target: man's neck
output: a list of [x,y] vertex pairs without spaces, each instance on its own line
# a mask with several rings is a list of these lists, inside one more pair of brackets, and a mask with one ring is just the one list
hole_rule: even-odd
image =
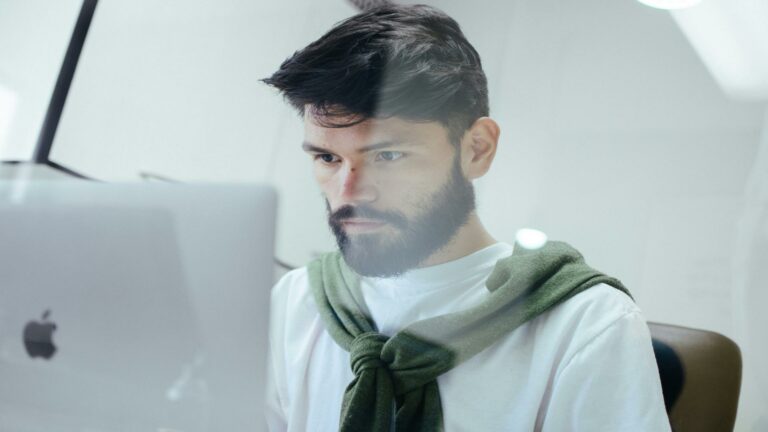
[[454,236],[444,247],[437,251],[426,260],[418,267],[422,268],[440,264],[458,259],[476,252],[497,242],[486,230],[474,211],[469,217],[467,223],[461,227],[459,229]]

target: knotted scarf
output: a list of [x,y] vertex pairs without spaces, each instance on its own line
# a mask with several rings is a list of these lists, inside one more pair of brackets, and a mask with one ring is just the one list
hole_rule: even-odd
[[312,292],[325,327],[335,341],[349,353],[354,378],[346,388],[341,409],[340,432],[437,432],[443,430],[443,416],[437,377],[483,350],[521,325],[560,303],[594,285],[606,283],[631,296],[621,282],[589,267],[579,252],[565,243],[552,241],[533,251],[516,245],[511,256],[498,260],[486,283],[488,295],[479,305],[460,311],[414,322],[389,338],[378,333],[359,294],[359,276],[347,266],[339,252],[325,254],[308,265],[308,272]]

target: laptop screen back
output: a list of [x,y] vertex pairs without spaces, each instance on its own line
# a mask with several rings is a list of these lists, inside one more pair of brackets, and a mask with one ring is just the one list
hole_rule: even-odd
[[67,182],[0,183],[0,383],[0,431],[172,431],[263,430],[262,408],[267,342],[268,297],[271,284],[275,197],[270,188],[250,186],[106,184]]

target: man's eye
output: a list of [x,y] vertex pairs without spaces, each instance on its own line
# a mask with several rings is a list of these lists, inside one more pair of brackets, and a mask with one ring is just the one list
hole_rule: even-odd
[[377,154],[377,160],[390,161],[394,161],[399,159],[403,157],[404,153],[403,152],[395,151],[382,151]]
[[322,154],[316,154],[314,158],[315,160],[319,160],[323,162],[324,163],[329,164],[334,163],[338,161],[338,158],[334,155],[326,153]]

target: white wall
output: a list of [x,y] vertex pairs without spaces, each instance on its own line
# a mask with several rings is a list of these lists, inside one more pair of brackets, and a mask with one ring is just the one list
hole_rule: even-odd
[[[768,128],[764,103],[739,103],[726,98],[668,14],[633,2],[538,0],[435,0],[431,2],[456,17],[481,53],[490,82],[492,114],[502,126],[501,146],[492,173],[477,183],[481,216],[498,239],[512,241],[517,228],[535,227],[582,249],[591,264],[625,281],[649,319],[718,331],[735,339],[744,350],[744,388],[737,431],[768,431],[768,376],[756,366],[768,362],[768,346],[758,330],[767,327],[762,309],[768,277],[763,268],[768,240],[768,140],[759,138]],[[67,166],[104,180],[136,179],[142,170],[181,180],[270,181],[281,193],[278,257],[301,266],[315,253],[334,247],[325,225],[323,204],[310,175],[309,162],[300,150],[301,122],[259,78],[269,75],[285,57],[315,38],[335,22],[354,12],[344,0],[297,0],[289,4],[241,0],[153,1],[101,0],[57,137],[52,158]]]

